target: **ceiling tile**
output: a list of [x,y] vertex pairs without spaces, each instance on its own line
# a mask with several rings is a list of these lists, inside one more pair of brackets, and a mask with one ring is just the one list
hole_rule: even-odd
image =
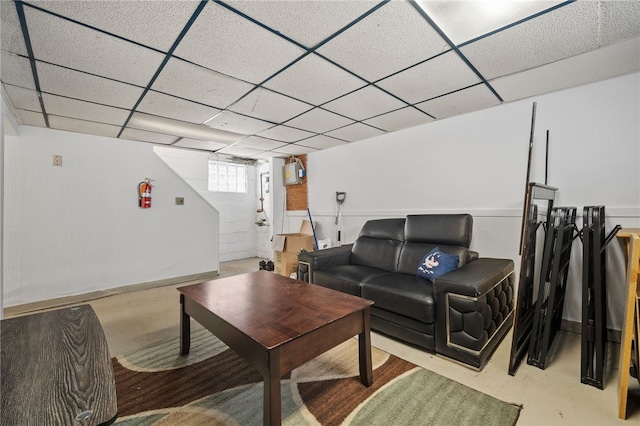
[[427,100],[437,96],[479,83],[480,79],[464,62],[455,52],[451,51],[407,70],[380,81],[376,84],[386,90],[411,104]]
[[208,121],[205,124],[210,127],[247,135],[254,134],[273,126],[273,123],[270,123],[248,117],[228,111],[224,111],[219,114]]
[[451,40],[457,45],[493,31],[550,8],[563,2],[565,0],[554,1],[538,0],[498,1],[494,0],[476,1],[444,1],[418,0],[417,3],[446,35]]
[[199,0],[158,1],[83,1],[82,7],[78,7],[78,1],[32,1],[28,2],[37,6],[83,23],[123,37],[130,40],[167,52],[179,35],[199,4]]
[[250,84],[175,58],[171,58],[163,69],[154,83],[151,89],[202,103],[222,110],[255,87]]
[[306,154],[318,151],[317,149],[310,147],[303,146],[295,144],[290,144],[280,148],[271,151],[277,153],[284,155],[299,155]]
[[315,0],[295,1],[232,1],[231,6],[271,28],[309,48],[316,45],[347,25],[372,8],[377,3],[369,1],[319,1]]
[[268,159],[276,158],[285,157],[285,155],[274,151],[265,151],[263,152],[258,154],[251,157],[252,158],[258,160],[270,160]]
[[143,89],[138,87],[65,68],[41,62],[37,62],[36,66],[42,91],[46,92],[89,101],[117,107],[132,108],[142,93]]
[[79,119],[115,125],[120,127],[123,126],[129,115],[129,111],[124,109],[115,108],[88,102],[48,94],[44,93],[42,97],[47,114]]
[[178,147],[182,147],[202,150],[215,151],[226,147],[229,145],[221,143],[210,141],[206,141],[191,139],[187,139],[183,138],[171,146]]
[[69,131],[79,133],[116,138],[121,127],[112,125],[77,119],[73,118],[56,116],[57,115],[49,115],[48,118],[50,127],[54,129]]
[[368,17],[318,49],[319,53],[333,60],[358,75],[372,82],[431,57],[451,48],[409,2],[392,1],[387,3]]
[[264,84],[264,86],[306,102],[316,105],[324,103],[344,94],[364,86],[365,82],[314,54],[310,54]]
[[506,102],[525,98],[541,93],[545,93],[572,87],[621,75],[640,71],[640,36],[592,51],[543,66],[502,77],[490,81],[491,85]]
[[200,124],[208,120],[220,112],[221,110],[189,101],[179,98],[150,90],[145,95],[143,99],[137,108],[137,111],[167,117],[178,120]]
[[287,125],[312,132],[318,133],[322,133],[353,123],[353,120],[346,118],[325,110],[318,108],[316,108],[287,122]]
[[27,56],[26,46],[17,13],[15,3],[8,1],[0,1],[0,15],[1,19],[0,32],[0,46],[2,50]]
[[499,105],[500,103],[490,90],[483,84],[482,84],[447,95],[433,99],[429,101],[414,105],[420,109],[439,119],[450,117]]
[[330,137],[322,135],[318,135],[302,141],[295,144],[299,146],[309,147],[317,149],[325,149],[333,147],[347,144],[348,142]]
[[[0,77],[9,109],[21,124],[46,127],[41,103],[57,128],[112,136],[134,108],[146,117],[164,117],[189,123],[210,123],[212,127],[247,135],[232,147],[127,129],[124,137],[211,151],[230,147],[258,159],[312,152],[340,141],[353,141],[496,105],[499,101],[482,82],[485,77],[506,102],[640,71],[640,1],[584,1],[544,0],[500,1],[360,0],[338,1],[171,0],[163,1],[127,0],[91,1],[57,0],[27,0],[20,2],[1,0],[0,5]],[[36,57],[35,67],[42,92],[36,95],[36,85],[15,7],[24,9]],[[497,23],[472,8],[496,3],[513,8]],[[459,47],[465,58],[460,58],[430,24],[432,19]],[[175,52],[162,69],[157,68],[186,26],[190,25]],[[149,91],[144,90],[157,72],[157,78]],[[425,3],[425,13],[417,4]]]
[[19,119],[23,125],[27,125],[39,127],[47,127],[42,113],[38,112],[16,109],[17,114]]
[[600,5],[600,40],[602,45],[606,45],[617,42],[621,40],[637,37],[640,33],[640,1],[603,1]]
[[270,150],[278,148],[286,145],[286,143],[255,136],[250,136],[244,139],[233,145],[238,147],[258,149],[263,150]]
[[368,86],[323,105],[323,108],[351,118],[355,120],[361,120],[394,110],[405,106],[406,104],[397,99],[374,86]]
[[257,118],[275,122],[282,122],[287,120],[313,108],[313,106],[263,88],[258,88],[228,108],[231,110]]
[[6,91],[14,108],[41,112],[41,107],[37,91],[9,85],[3,85]]
[[331,136],[342,140],[351,142],[366,139],[386,133],[386,132],[362,123],[355,123],[326,133],[327,136]]
[[4,51],[1,52],[0,67],[0,77],[3,83],[18,86],[35,90],[36,88],[30,63],[28,58]]
[[141,86],[147,86],[164,58],[163,54],[119,39],[29,7],[25,7],[26,20],[29,26],[29,33],[34,55],[37,60],[45,61],[78,70]]
[[173,135],[167,135],[158,133],[135,129],[129,128],[125,128],[120,137],[122,139],[136,140],[139,141],[156,143],[168,145],[172,144],[178,140],[179,138]]
[[282,125],[278,125],[258,133],[259,136],[261,136],[285,142],[295,142],[309,137],[315,135],[313,133],[298,129]]
[[271,32],[213,2],[208,2],[190,29],[176,49],[174,54],[182,58],[228,75],[232,75],[240,79],[255,83],[260,83],[280,70],[304,53],[302,49]]
[[234,145],[226,147],[218,151],[217,153],[230,155],[240,157],[252,157],[266,151],[261,149],[255,149],[243,147],[238,146],[234,144]]
[[598,2],[575,2],[546,14],[472,43],[461,48],[462,52],[487,80],[543,65],[588,51],[597,47],[598,37],[597,25],[598,21]]
[[434,121],[434,119],[413,107],[406,107],[401,109],[366,120],[364,122],[371,125],[389,132],[400,130],[405,128],[412,127]]

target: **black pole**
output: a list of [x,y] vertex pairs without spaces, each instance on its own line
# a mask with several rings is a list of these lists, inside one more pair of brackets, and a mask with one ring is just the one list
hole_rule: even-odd
[[545,178],[544,182],[546,186],[547,185],[548,171],[548,164],[549,144],[549,130],[547,130],[546,133],[546,141],[545,160]]
[[530,135],[528,155],[527,168],[525,184],[525,198],[523,207],[523,211],[521,228],[520,247],[519,254],[522,254],[524,242],[526,223],[528,214],[528,210],[530,201],[529,186],[531,164],[532,160],[532,154],[534,134],[535,123],[536,115],[536,109],[537,103],[533,101]]

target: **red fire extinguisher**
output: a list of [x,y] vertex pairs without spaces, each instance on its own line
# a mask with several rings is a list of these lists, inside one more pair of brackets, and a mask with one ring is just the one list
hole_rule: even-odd
[[139,183],[138,189],[139,193],[139,207],[145,209],[151,207],[151,196],[152,186],[149,178],[145,178],[145,180]]

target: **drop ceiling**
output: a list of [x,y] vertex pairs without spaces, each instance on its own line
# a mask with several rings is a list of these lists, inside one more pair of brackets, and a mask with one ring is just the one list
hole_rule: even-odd
[[[116,1],[1,1],[1,79],[3,98],[19,124],[202,150],[249,158],[283,157],[314,152],[524,98],[640,70],[640,1],[412,1],[333,0],[194,1],[188,0]],[[150,129],[139,123],[158,121],[158,117],[224,131],[224,140],[208,134],[189,138],[176,129]]]

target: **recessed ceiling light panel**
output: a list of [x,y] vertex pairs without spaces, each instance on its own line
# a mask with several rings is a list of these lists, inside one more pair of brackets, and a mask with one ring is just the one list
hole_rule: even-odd
[[564,1],[535,0],[531,1],[497,0],[434,1],[418,0],[417,3],[452,41],[457,45],[488,33],[555,6]]

